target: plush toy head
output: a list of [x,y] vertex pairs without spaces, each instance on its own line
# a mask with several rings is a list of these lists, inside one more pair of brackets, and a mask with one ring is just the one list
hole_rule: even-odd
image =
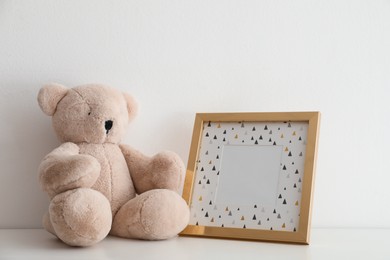
[[126,126],[131,119],[135,116],[137,108],[136,103],[132,97],[117,90],[101,85],[93,84],[81,86],[70,89],[58,84],[52,84],[42,87],[38,95],[38,102],[44,113],[52,117],[53,126],[58,137],[63,142],[81,143],[82,142],[99,144],[104,143],[119,143],[125,131]]

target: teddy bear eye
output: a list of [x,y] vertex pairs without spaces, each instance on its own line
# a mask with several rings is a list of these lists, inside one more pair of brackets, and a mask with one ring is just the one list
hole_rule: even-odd
[[90,112],[87,114],[90,115],[92,113]]

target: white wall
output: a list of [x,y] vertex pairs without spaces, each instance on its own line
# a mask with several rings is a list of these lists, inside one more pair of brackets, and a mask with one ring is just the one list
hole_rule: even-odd
[[390,137],[389,107],[390,89],[390,1],[355,0],[307,1],[250,0],[246,1],[223,0],[173,1],[108,1],[99,0],[75,1],[31,0],[27,1],[0,1],[0,228],[17,227],[40,227],[40,219],[48,204],[46,196],[39,188],[37,180],[37,168],[42,157],[59,144],[54,135],[49,117],[43,115],[36,102],[36,94],[42,84],[54,81],[73,86],[90,82],[105,83],[127,91],[137,98],[141,107],[139,116],[130,127],[125,141],[149,154],[165,149],[175,150],[187,162],[195,112],[228,111],[285,111],[318,110],[323,114],[322,120],[313,222],[314,227],[390,227]]

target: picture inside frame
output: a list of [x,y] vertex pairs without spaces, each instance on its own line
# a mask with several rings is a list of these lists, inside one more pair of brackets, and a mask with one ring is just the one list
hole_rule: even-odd
[[308,123],[302,122],[204,122],[202,136],[196,168],[195,180],[193,190],[193,200],[190,206],[191,213],[190,218],[191,225],[287,231],[295,232],[299,227],[299,218],[305,153]]

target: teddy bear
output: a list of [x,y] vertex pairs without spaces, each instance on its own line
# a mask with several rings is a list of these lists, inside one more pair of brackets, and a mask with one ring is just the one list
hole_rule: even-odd
[[43,218],[43,225],[45,229],[70,246],[90,246],[104,239],[108,234],[121,237],[148,240],[160,240],[174,237],[185,228],[189,220],[189,209],[187,204],[179,194],[183,187],[185,171],[184,164],[178,155],[168,151],[162,152],[150,157],[131,147],[120,143],[127,125],[136,114],[137,105],[132,96],[104,85],[91,84],[68,88],[59,84],[48,84],[41,88],[38,95],[38,104],[45,114],[52,117],[52,123],[55,133],[62,144],[44,157],[39,167],[39,182],[43,190],[49,195],[50,203],[48,211]]

